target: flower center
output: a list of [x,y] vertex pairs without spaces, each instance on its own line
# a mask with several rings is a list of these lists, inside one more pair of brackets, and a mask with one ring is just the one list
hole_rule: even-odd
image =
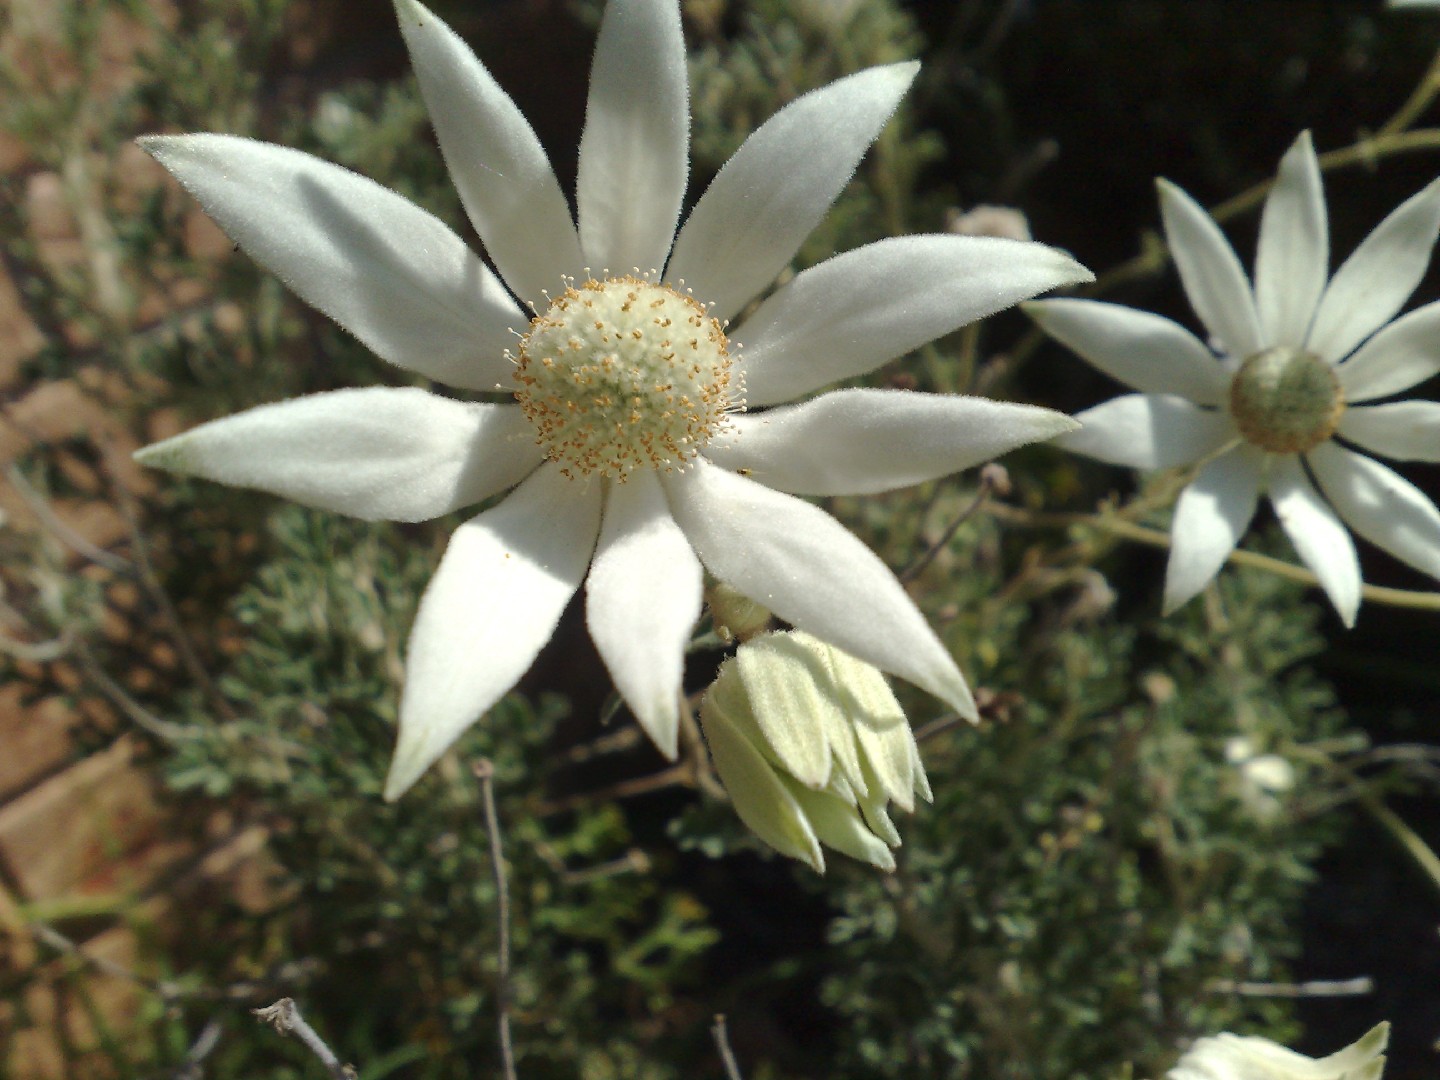
[[1251,443],[1271,453],[1297,453],[1309,450],[1333,436],[1345,407],[1344,396],[1332,366],[1311,352],[1279,345],[1246,358],[1230,385],[1230,411],[1241,436]]
[[739,385],[721,323],[691,296],[643,277],[626,275],[577,285],[569,279],[564,294],[552,300],[548,309],[535,317],[514,356],[517,401],[537,430],[537,440],[568,477],[597,474],[622,480],[639,468],[683,468],[714,435],[727,428],[726,414],[739,404]]

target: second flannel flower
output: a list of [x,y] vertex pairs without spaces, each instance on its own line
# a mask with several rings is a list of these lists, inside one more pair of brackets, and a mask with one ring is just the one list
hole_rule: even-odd
[[1179,188],[1159,182],[1165,232],[1185,290],[1216,351],[1167,318],[1116,305],[1082,300],[1039,301],[1025,308],[1044,329],[1102,371],[1140,390],[1079,414],[1084,429],[1061,440],[1061,445],[1108,462],[1146,469],[1199,465],[1175,508],[1165,592],[1167,612],[1190,600],[1213,578],[1248,528],[1263,492],[1302,559],[1314,573],[1347,626],[1354,624],[1362,580],[1349,528],[1414,567],[1440,578],[1440,511],[1421,491],[1384,465],[1344,444],[1398,460],[1440,461],[1440,404],[1426,401],[1376,402],[1409,389],[1440,371],[1440,302],[1395,317],[1424,275],[1440,226],[1440,180],[1431,184],[1391,213],[1330,277],[1328,228],[1319,167],[1307,132],[1285,154],[1262,215],[1253,287],[1215,221]]
[[812,633],[974,715],[960,671],[891,572],[833,518],[795,496],[874,493],[942,476],[1075,426],[1049,410],[971,398],[853,389],[746,415],[853,376],[1020,300],[1091,276],[1068,256],[1036,244],[942,235],[879,241],[801,272],[732,330],[726,323],[772,283],[843,188],[918,71],[912,62],[867,70],[795,100],[753,133],[712,182],[677,233],[688,173],[688,91],[685,50],[676,0],[611,0],[599,31],[579,159],[575,219],[534,131],[470,50],[435,16],[413,0],[396,0],[400,24],[452,178],[499,277],[446,226],[404,198],[360,176],[292,149],[217,134],[149,138],[144,144],[235,241],[303,298],[395,365],[457,388],[513,394],[513,403],[465,403],[417,389],[348,389],[260,407],[146,448],[140,460],[163,469],[261,489],[365,519],[424,521],[516,487],[504,501],[460,526],[423,598],[410,638],[397,748],[385,794],[398,796],[525,673],[583,581],[589,629],[623,699],[662,751],[675,754],[684,648],[701,608],[702,570]]

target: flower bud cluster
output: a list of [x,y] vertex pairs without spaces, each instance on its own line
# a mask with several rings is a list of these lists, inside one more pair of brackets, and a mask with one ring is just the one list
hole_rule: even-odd
[[764,634],[745,644],[723,666],[701,702],[701,723],[716,769],[741,819],[766,844],[823,872],[825,865],[821,844],[888,871],[896,865],[891,851],[901,840],[886,810],[889,801],[911,813],[917,794],[929,802],[932,796],[912,731],[899,704],[880,671],[807,634],[793,631]]

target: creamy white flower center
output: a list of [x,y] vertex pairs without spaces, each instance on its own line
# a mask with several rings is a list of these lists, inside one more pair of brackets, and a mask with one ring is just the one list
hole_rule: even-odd
[[728,426],[727,413],[740,404],[740,388],[722,325],[693,296],[644,277],[627,275],[575,284],[572,279],[544,312],[536,316],[512,358],[516,365],[517,401],[536,429],[538,441],[567,477],[598,475],[623,480],[638,468],[673,470],[694,459],[706,443]]
[[1257,447],[1272,453],[1299,453],[1309,450],[1333,436],[1345,407],[1344,396],[1332,365],[1311,352],[1288,346],[1277,346],[1247,357],[1231,382],[1229,400],[1231,414],[1242,437]]

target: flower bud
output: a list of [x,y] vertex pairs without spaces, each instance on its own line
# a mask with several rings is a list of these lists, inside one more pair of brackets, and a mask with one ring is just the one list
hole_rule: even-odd
[[914,809],[916,793],[928,801],[931,793],[912,731],[896,698],[878,670],[801,631],[768,633],[745,644],[722,667],[701,702],[701,723],[716,769],[743,821],[759,838],[778,851],[824,872],[821,844],[886,870],[895,868],[891,849],[901,842],[885,808],[891,800],[908,813]]
[[1384,1051],[1388,1041],[1389,1023],[1380,1023],[1356,1042],[1325,1058],[1313,1059],[1260,1037],[1225,1034],[1199,1039],[1167,1075],[1168,1080],[1380,1080],[1385,1064]]

